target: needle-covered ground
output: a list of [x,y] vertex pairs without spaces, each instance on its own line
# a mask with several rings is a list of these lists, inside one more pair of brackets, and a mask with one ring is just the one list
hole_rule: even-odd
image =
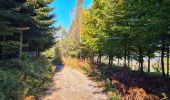
[[41,100],[108,100],[108,98],[105,93],[104,93],[102,88],[100,87],[94,82],[89,79],[88,78],[87,76],[76,70],[72,69],[68,67],[57,66],[57,71],[54,78],[54,81],[49,88],[44,93],[42,98],[41,96]]

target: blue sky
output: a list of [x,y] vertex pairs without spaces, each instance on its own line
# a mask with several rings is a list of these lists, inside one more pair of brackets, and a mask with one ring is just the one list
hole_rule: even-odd
[[[55,26],[61,25],[67,30],[68,30],[71,23],[71,10],[73,10],[75,8],[76,4],[76,0],[54,0],[54,1],[51,5],[50,3],[50,7],[56,8],[55,9],[52,13],[56,14],[56,18],[54,18],[58,21],[55,23]],[[92,2],[92,0],[84,0],[83,8],[84,6],[84,8],[88,8]]]

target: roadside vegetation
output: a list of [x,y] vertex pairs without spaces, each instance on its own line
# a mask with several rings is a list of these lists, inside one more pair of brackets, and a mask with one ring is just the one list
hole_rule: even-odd
[[12,99],[12,100],[16,99],[21,100],[25,99],[29,97],[33,99],[34,97],[35,99],[39,97],[39,92],[40,94],[41,89],[46,88],[50,84],[48,83],[52,82],[55,69],[54,68],[47,59],[43,58],[40,59],[24,58],[20,60],[15,60],[1,61],[0,64],[1,68],[0,69],[0,100],[7,100]]
[[[170,2],[167,0],[153,0],[149,1],[133,0],[94,0],[91,6],[87,9],[83,9],[82,5],[84,0],[77,0],[76,13],[73,17],[73,21],[69,31],[67,33],[64,38],[62,38],[59,44],[62,58],[70,58],[65,61],[73,61],[69,59],[80,59],[77,61],[88,61],[90,67],[88,68],[84,67],[85,65],[82,67],[92,79],[104,81],[106,89],[106,91],[113,91],[107,93],[113,96],[113,100],[116,98],[126,100],[132,99],[133,100],[153,100],[168,99],[170,95],[169,66],[169,41],[170,25],[169,21],[170,17]],[[77,62],[72,66],[79,65]],[[105,57],[104,62],[102,57]]]
[[49,59],[43,57],[41,52],[45,51],[53,45],[55,41],[53,35],[55,29],[52,25],[54,24],[55,20],[52,19],[56,16],[49,13],[54,9],[47,6],[54,0],[1,0],[0,3],[0,100],[27,100],[37,99],[39,96],[40,90],[47,87],[52,80],[54,73],[54,68]]

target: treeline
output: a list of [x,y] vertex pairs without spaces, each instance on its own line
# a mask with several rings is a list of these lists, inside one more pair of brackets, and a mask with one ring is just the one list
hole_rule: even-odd
[[34,51],[36,51],[36,56],[38,57],[39,56],[39,52],[44,50],[49,47],[54,43],[54,41],[52,33],[54,32],[54,27],[52,26],[56,20],[52,19],[56,16],[52,14],[49,13],[54,9],[47,6],[54,0],[1,0],[0,3],[0,49],[1,47],[0,56],[1,54],[0,59],[3,60],[10,58],[17,58],[22,56],[23,52]]
[[[101,56],[107,55],[109,59],[109,65],[112,65],[113,59],[117,59],[119,65],[119,59],[124,59],[124,67],[130,67],[130,61],[134,60],[139,62],[139,68],[142,73],[144,70],[144,58],[147,58],[147,72],[150,72],[151,66],[151,59],[157,56],[156,54],[160,52],[161,54],[161,66],[162,72],[161,70],[163,76],[169,76],[169,57],[170,35],[170,0],[151,0],[147,1],[141,0],[94,0],[92,5],[89,9],[85,9],[82,11],[81,22],[80,35],[81,33],[81,54],[84,58],[88,57],[93,58],[98,54],[98,64],[102,63],[101,62]],[[167,66],[165,66],[165,58],[167,58]]]
[[[83,8],[82,5],[83,7],[83,1],[85,0],[76,0],[76,5],[75,9],[71,12],[72,18],[72,22],[68,31],[69,32],[64,31],[59,34],[63,34],[60,44],[61,44],[60,48],[60,52],[61,51],[63,56],[68,57],[78,57],[80,58],[81,51],[80,48],[80,43],[81,39],[80,35],[81,21],[82,12]],[[62,38],[63,37],[65,38]]]
[[54,68],[48,59],[44,57],[40,56],[40,52],[44,51],[50,47],[54,44],[54,39],[53,34],[55,30],[53,26],[55,21],[54,18],[56,16],[50,13],[54,9],[47,6],[54,0],[0,0],[0,100],[31,100],[35,99],[37,100],[40,96],[40,92],[43,88],[47,88],[47,87],[53,78],[54,72]]

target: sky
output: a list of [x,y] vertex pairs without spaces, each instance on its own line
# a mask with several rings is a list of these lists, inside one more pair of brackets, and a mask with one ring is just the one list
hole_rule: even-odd
[[[52,12],[52,13],[56,15],[56,19],[55,17],[56,22],[54,26],[57,26],[62,25],[62,27],[63,27],[67,30],[69,29],[71,22],[72,18],[71,17],[71,12],[76,6],[76,0],[54,0],[54,2],[48,6],[55,8]],[[84,0],[83,8],[84,6],[84,8],[88,8],[92,3],[92,0]]]

